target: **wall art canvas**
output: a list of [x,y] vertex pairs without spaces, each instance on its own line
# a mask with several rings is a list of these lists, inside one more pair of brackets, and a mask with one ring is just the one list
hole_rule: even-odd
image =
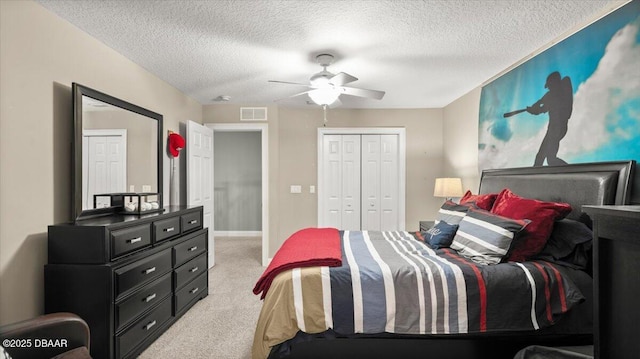
[[479,169],[561,164],[634,159],[640,161],[640,0],[634,0],[546,50],[484,86],[481,93],[479,121]]

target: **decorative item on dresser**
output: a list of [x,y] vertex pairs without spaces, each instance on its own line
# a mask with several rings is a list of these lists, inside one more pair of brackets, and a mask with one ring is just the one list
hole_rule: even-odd
[[586,206],[582,209],[590,215],[594,222],[594,277],[594,350],[595,358],[637,358],[640,351],[640,345],[636,330],[640,321],[640,313],[637,309],[637,299],[640,295],[640,280],[638,276],[640,269],[640,241],[638,237],[640,230],[640,204],[631,206]]
[[107,358],[127,358],[136,357],[192,306],[208,294],[207,247],[207,229],[202,225],[203,211],[201,206],[174,206],[165,208],[164,213],[154,213],[143,215],[111,215],[62,224],[49,226],[48,235],[48,263],[45,267],[45,313],[64,311],[77,314],[87,322],[91,330],[91,354],[94,359]]

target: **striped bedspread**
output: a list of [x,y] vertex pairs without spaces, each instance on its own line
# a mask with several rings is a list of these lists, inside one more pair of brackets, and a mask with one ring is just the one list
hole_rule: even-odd
[[556,265],[542,261],[488,265],[477,264],[459,255],[452,249],[434,250],[414,237],[413,233],[402,231],[383,232],[377,231],[341,231],[342,266],[298,268],[281,273],[274,280],[264,302],[255,333],[252,355],[254,359],[267,357],[271,347],[294,337],[297,332],[318,333],[331,329],[340,334],[367,333],[432,334],[456,334],[540,329],[551,325],[574,305],[585,299],[570,278],[565,277]]

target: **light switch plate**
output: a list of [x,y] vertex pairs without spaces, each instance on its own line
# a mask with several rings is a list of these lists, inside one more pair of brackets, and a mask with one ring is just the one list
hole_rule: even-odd
[[151,186],[149,185],[142,185],[142,192],[151,192]]
[[290,188],[290,193],[301,193],[302,189],[301,185],[291,185]]
[[309,188],[309,193],[313,194],[314,192],[315,194],[316,187],[315,189],[315,185],[310,185]]

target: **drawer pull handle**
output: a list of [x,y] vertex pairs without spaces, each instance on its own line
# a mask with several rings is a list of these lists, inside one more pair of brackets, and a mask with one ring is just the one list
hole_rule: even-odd
[[197,271],[199,268],[196,266],[189,270],[189,272],[193,273]]
[[142,241],[142,237],[138,237],[131,239],[127,240],[127,243],[132,244]]
[[191,290],[190,291],[191,294],[194,294],[200,289],[197,287]]
[[150,295],[145,298],[144,301],[147,302],[147,303],[156,298],[156,293],[154,293]]
[[148,331],[150,329],[154,326],[156,325],[156,320],[153,320],[153,321],[144,326],[144,329]]
[[170,227],[163,230],[166,232],[170,232],[174,231],[175,228],[174,227]]
[[198,248],[198,246],[195,246],[191,247],[187,250],[191,252],[197,250]]
[[152,267],[147,269],[144,271],[144,274],[149,274],[155,271],[156,269],[156,267]]
[[192,220],[187,223],[189,224],[196,224],[199,222],[196,220]]

